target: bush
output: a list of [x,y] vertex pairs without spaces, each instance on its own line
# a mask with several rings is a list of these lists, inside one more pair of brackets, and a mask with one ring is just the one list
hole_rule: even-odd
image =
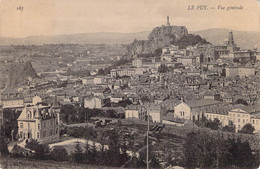
[[229,124],[223,127],[222,130],[222,131],[231,132],[235,132],[236,128],[236,127],[232,121],[229,121]]
[[68,156],[68,154],[65,148],[63,147],[57,146],[59,147],[54,147],[53,151],[52,149],[51,155],[52,159],[58,161],[66,161]]
[[84,157],[82,148],[81,148],[79,143],[78,142],[75,146],[75,150],[73,154],[74,160],[75,162],[79,162],[83,161],[83,157]]
[[49,157],[50,149],[49,151],[49,146],[46,144],[39,144],[37,140],[33,139],[31,140],[30,141],[26,143],[25,148],[27,148],[35,151],[34,156],[34,158],[39,159],[48,159]]
[[0,157],[3,156],[7,156],[9,153],[7,143],[5,140],[5,137],[1,136],[0,139]]
[[255,129],[250,123],[246,123],[248,124],[245,124],[241,130],[239,131],[240,133],[249,134],[253,134],[253,133]]

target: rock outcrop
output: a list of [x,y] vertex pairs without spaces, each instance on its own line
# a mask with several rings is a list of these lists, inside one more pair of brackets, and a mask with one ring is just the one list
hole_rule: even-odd
[[141,41],[136,40],[127,46],[127,54],[130,55],[141,54],[154,53],[155,50],[164,46],[168,46],[171,44],[173,44],[183,36],[188,35],[188,31],[186,27],[184,26],[163,26],[161,27],[157,27],[152,30],[148,37],[148,40],[139,40]]
[[20,84],[24,83],[30,79],[38,78],[38,76],[33,67],[32,66],[31,62],[26,62],[24,63],[15,63],[10,66],[7,83],[5,88],[14,88],[19,86]]

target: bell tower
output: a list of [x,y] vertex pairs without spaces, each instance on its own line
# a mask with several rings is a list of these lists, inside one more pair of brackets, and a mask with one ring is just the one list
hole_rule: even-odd
[[167,21],[166,26],[170,26],[169,17],[168,15],[167,17]]
[[231,32],[233,31],[229,32],[228,43],[228,45],[234,45],[234,43],[233,32]]

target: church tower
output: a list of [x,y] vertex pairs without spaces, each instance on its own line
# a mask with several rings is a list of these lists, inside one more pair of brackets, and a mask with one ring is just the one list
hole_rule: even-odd
[[234,45],[234,40],[232,30],[230,33],[229,31],[228,44],[229,45]]
[[57,97],[56,95],[51,106],[52,111],[57,115],[58,124],[60,124],[60,111],[61,107],[57,99]]
[[167,21],[166,26],[170,26],[169,17],[168,15],[167,17]]

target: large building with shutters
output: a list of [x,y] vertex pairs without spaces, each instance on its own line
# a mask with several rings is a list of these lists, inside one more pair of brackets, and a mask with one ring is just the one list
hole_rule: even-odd
[[53,102],[52,106],[35,105],[31,106],[27,106],[25,107],[17,120],[18,122],[18,132],[19,140],[26,140],[35,139],[40,143],[47,143],[54,142],[58,140],[59,140],[60,124],[60,107],[58,103],[56,97]]

